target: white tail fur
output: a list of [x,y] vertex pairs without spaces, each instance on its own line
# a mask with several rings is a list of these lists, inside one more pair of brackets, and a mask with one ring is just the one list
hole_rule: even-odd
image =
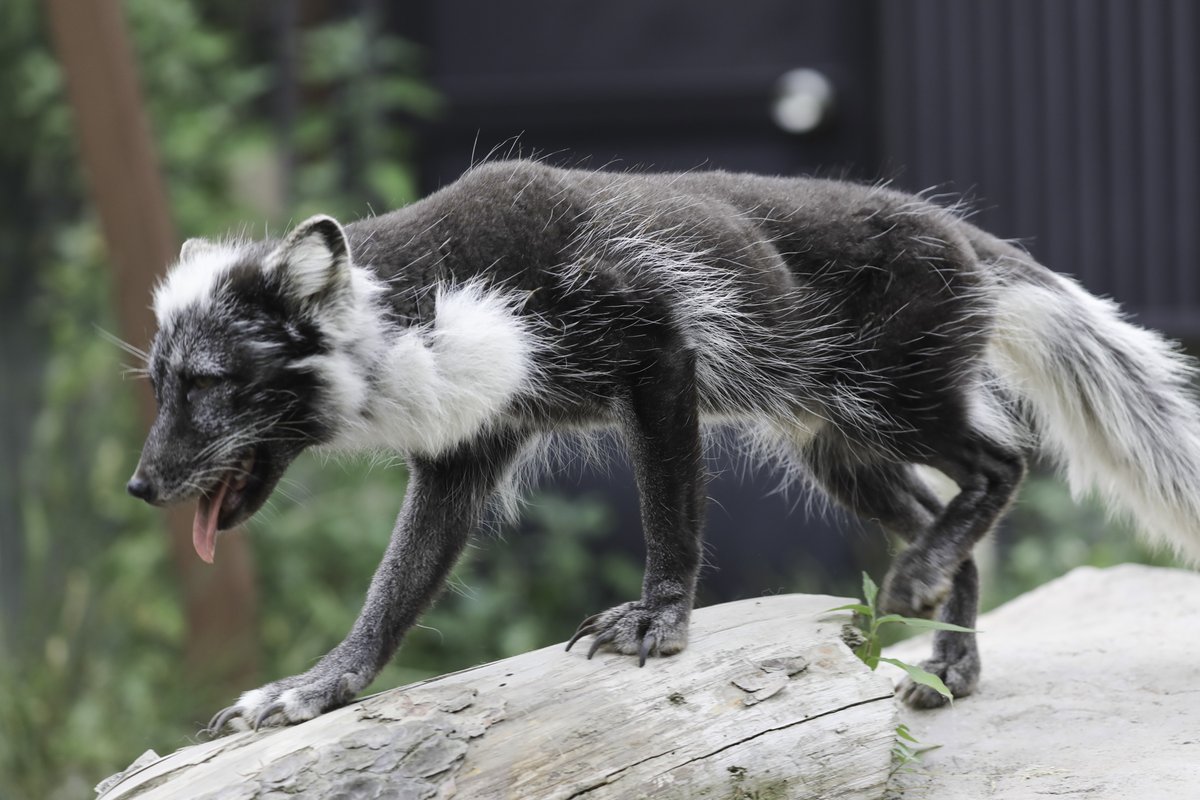
[[1124,320],[1116,304],[1089,294],[1072,280],[1027,263],[998,288],[996,330],[989,359],[1002,382],[1014,391],[1035,425],[1043,447],[1065,473],[1075,496],[1091,491],[1101,494],[1114,510],[1127,513],[1150,540],[1167,544],[1185,559],[1200,565],[1200,413],[1189,385],[1196,367],[1172,342]]

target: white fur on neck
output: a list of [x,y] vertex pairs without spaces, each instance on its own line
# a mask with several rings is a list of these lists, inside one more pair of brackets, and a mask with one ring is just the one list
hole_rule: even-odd
[[329,398],[338,410],[339,431],[330,446],[342,450],[387,450],[425,455],[440,454],[494,425],[513,400],[537,381],[533,355],[540,347],[528,321],[516,313],[514,299],[475,282],[438,290],[433,324],[414,326],[381,340],[383,325],[373,313],[375,325],[353,325],[354,331],[328,354],[314,357],[330,388]]

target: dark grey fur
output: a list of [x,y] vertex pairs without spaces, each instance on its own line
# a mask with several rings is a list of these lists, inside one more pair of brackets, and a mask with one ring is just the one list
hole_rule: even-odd
[[[994,329],[992,291],[1012,283],[1053,283],[1024,253],[982,233],[943,208],[891,190],[830,181],[712,173],[649,175],[565,171],[525,161],[481,166],[425,200],[389,214],[321,231],[331,250],[374,272],[390,288],[379,309],[396,329],[430,324],[435,315],[435,287],[478,280],[523,298],[519,311],[546,346],[537,356],[539,377],[486,430],[439,453],[408,456],[413,478],[390,545],[373,581],[362,613],[346,640],[305,674],[271,684],[216,717],[214,731],[232,718],[288,723],[345,704],[374,678],[437,592],[489,500],[544,434],[598,426],[617,426],[627,442],[642,499],[647,558],[642,598],[586,620],[576,636],[592,635],[594,645],[641,656],[670,654],[684,647],[699,565],[705,502],[702,427],[708,419],[767,424],[767,448],[839,504],[896,532],[910,543],[884,581],[882,610],[973,625],[979,590],[971,549],[992,528],[1016,492],[1026,467],[1011,397],[992,380],[985,354]],[[202,490],[247,447],[257,448],[257,465],[243,506],[220,522],[226,528],[254,513],[300,448],[333,440],[340,422],[328,407],[319,375],[288,366],[329,346],[313,309],[321,300],[289,293],[286,274],[267,274],[260,263],[279,243],[246,245],[244,260],[219,287],[216,309],[179,319],[158,333],[151,366],[161,410],[139,472],[157,500],[173,500]],[[960,697],[975,689],[980,669],[974,635],[941,632],[928,665]],[[916,476],[913,464],[935,467],[962,489],[944,506]],[[723,317],[694,291],[704,283],[735,306]],[[937,694],[910,684],[902,694],[915,707],[940,704]],[[787,428],[788,419],[823,421],[810,439]],[[220,379],[217,390],[197,392],[193,376],[211,373]],[[248,349],[251,340],[273,346]]]

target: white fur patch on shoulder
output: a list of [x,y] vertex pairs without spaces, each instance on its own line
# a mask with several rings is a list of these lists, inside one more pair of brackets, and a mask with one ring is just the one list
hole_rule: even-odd
[[154,291],[153,308],[160,326],[186,307],[210,303],[221,280],[242,255],[238,241],[223,242],[204,242],[202,246],[185,247],[178,262],[172,267]]
[[433,324],[407,329],[389,341],[375,363],[376,381],[360,410],[343,409],[344,434],[332,443],[335,448],[374,450],[385,448],[401,452],[429,455],[441,453],[492,426],[517,396],[536,386],[535,354],[544,347],[532,329],[532,321],[517,314],[517,299],[474,282],[439,290]]

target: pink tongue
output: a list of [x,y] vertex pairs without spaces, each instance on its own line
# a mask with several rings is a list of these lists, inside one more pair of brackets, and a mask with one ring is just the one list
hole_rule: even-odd
[[203,561],[211,564],[214,560],[218,520],[224,497],[228,488],[228,482],[223,478],[213,496],[204,495],[200,497],[193,525],[193,542],[196,552]]

